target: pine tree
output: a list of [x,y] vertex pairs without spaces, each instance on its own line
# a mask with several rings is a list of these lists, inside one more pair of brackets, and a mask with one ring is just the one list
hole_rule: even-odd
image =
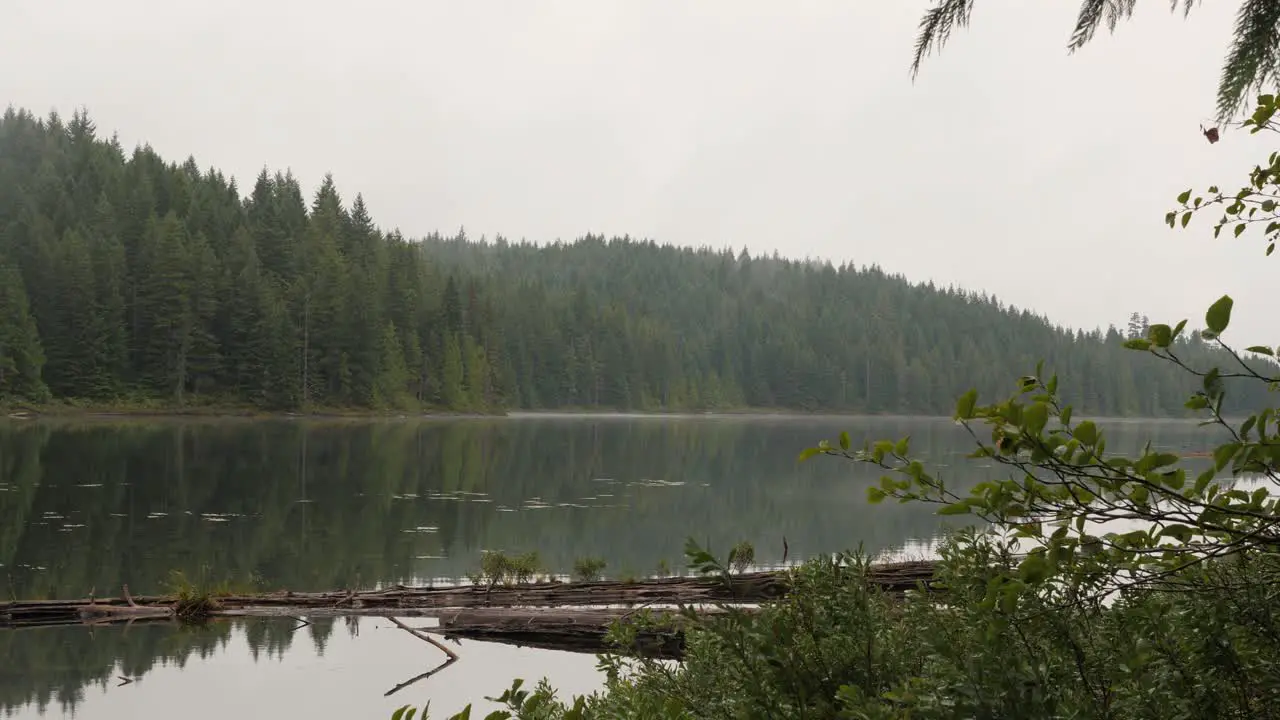
[[463,393],[467,403],[470,407],[478,409],[488,406],[492,397],[491,376],[491,371],[485,355],[484,348],[469,335],[464,335],[462,350],[464,366],[464,389]]
[[[1005,378],[1026,373],[1042,358],[1061,375],[1080,413],[1179,414],[1191,384],[1175,371],[1122,350],[1123,335],[1144,336],[1150,323],[1139,313],[1122,330],[1069,331],[986,294],[912,283],[877,268],[662,246],[652,241],[594,236],[546,245],[433,234],[418,242],[378,230],[361,195],[345,209],[332,177],[326,177],[309,204],[293,175],[263,171],[245,200],[217,169],[200,170],[194,159],[173,165],[145,146],[126,156],[115,140],[99,140],[88,116],[78,111],[69,122],[15,110],[0,115],[0,249],[23,288],[5,287],[3,393],[37,395],[46,384],[55,396],[110,399],[128,391],[168,403],[224,400],[274,408],[324,405],[553,408],[574,406],[681,410],[739,406],[850,412],[950,412],[954,397],[974,384],[982,395],[1006,392]],[[1223,361],[1192,332],[1177,342],[1179,356],[1199,366]],[[1263,393],[1230,394],[1224,413],[1242,412],[1266,400]]]
[[466,405],[467,395],[463,386],[464,376],[464,362],[461,348],[457,335],[450,333],[445,336],[443,352],[443,365],[441,381],[441,394],[444,405],[451,409],[463,409]]
[[30,311],[22,276],[16,267],[8,266],[0,256],[0,401],[25,400],[39,402],[49,398],[49,393],[42,379],[44,356],[35,320]]
[[399,407],[404,404],[409,375],[405,362],[404,350],[401,346],[398,332],[393,323],[388,322],[383,329],[380,347],[382,357],[375,386],[375,405]]
[[162,220],[152,219],[139,252],[140,276],[136,305],[139,328],[135,340],[140,374],[152,388],[181,405],[185,400],[191,369],[191,356],[198,321],[189,242],[184,226],[175,214],[169,213]]

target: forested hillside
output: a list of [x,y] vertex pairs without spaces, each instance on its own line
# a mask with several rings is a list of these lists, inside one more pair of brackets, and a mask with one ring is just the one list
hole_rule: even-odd
[[[1179,415],[1192,380],[1167,364],[1121,348],[1120,332],[1072,333],[982,295],[910,283],[881,271],[596,237],[543,246],[433,236],[416,242],[378,228],[360,196],[346,204],[329,177],[309,198],[291,174],[263,171],[245,193],[217,170],[167,162],[146,146],[127,153],[116,141],[99,137],[87,114],[43,118],[11,108],[0,120],[0,402],[72,399],[99,402],[250,405],[267,408],[384,407],[472,410],[515,408],[715,409],[746,408],[917,413],[949,412],[956,396],[973,385],[984,393],[1005,392],[1041,358],[1062,375],[1064,389],[1087,411],[1108,414]],[[1217,359],[1196,339],[1177,348],[1194,363]],[[1251,408],[1260,397],[1235,399]]]

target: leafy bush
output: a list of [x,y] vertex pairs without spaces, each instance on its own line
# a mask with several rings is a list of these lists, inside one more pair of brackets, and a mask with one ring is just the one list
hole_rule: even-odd
[[491,588],[499,584],[522,584],[530,582],[535,578],[542,567],[539,555],[535,550],[519,555],[512,556],[500,551],[487,551],[482,552],[480,572],[469,575],[474,585],[484,585]]
[[578,558],[574,564],[574,578],[581,582],[591,582],[600,580],[603,572],[607,564],[603,559],[596,557]]
[[1108,602],[1075,589],[1045,585],[1019,597],[1016,605],[986,603],[988,582],[1018,567],[1017,543],[968,529],[943,542],[935,585],[896,598],[864,580],[870,562],[859,552],[812,560],[791,571],[794,591],[755,612],[733,607],[705,616],[688,630],[685,659],[679,664],[628,656],[624,647],[600,659],[607,676],[603,691],[561,704],[545,681],[533,692],[520,695],[499,718],[711,718],[742,717],[956,718],[963,717],[1105,717],[1117,720],[1158,717],[1266,718],[1280,708],[1280,620],[1273,586],[1263,581],[1280,571],[1280,556],[1249,553],[1188,568],[1173,579],[1178,585],[1133,587]]
[[728,563],[733,572],[741,574],[751,567],[755,559],[754,546],[749,542],[744,540],[735,545],[730,551]]
[[[605,689],[568,705],[558,702],[545,681],[532,694],[506,695],[506,718],[913,718],[1267,718],[1280,716],[1280,497],[1280,409],[1267,407],[1237,423],[1222,416],[1226,378],[1280,388],[1279,349],[1257,344],[1240,353],[1221,339],[1231,320],[1233,301],[1225,295],[1208,309],[1201,338],[1217,344],[1235,364],[1228,369],[1190,366],[1177,343],[1188,322],[1150,325],[1148,337],[1130,339],[1127,346],[1176,364],[1203,381],[1186,405],[1226,434],[1207,467],[1188,472],[1177,455],[1148,447],[1134,458],[1107,451],[1105,434],[1094,421],[1077,419],[1042,368],[1019,381],[1013,396],[982,406],[973,392],[958,401],[954,418],[973,433],[979,456],[1010,472],[961,494],[910,456],[909,438],[874,441],[855,451],[847,433],[802,454],[836,456],[883,467],[887,473],[868,493],[870,501],[937,502],[940,514],[977,517],[982,525],[955,532],[941,544],[934,583],[894,597],[867,581],[868,560],[860,552],[815,559],[790,572],[790,594],[755,610],[721,606],[713,614],[685,609],[685,657],[678,665],[627,652],[642,620],[612,629],[619,650],[601,657]],[[1168,221],[1186,226],[1193,215],[1213,205],[1224,210],[1214,232],[1230,226],[1236,236],[1263,222],[1268,255],[1280,239],[1280,152],[1251,172],[1249,186],[1232,195],[1211,187],[1201,198],[1184,191]],[[736,547],[723,562],[690,540],[685,549],[691,569],[733,585],[732,569],[750,565],[750,545]],[[1247,125],[1270,129],[1280,103],[1267,94]],[[1108,532],[1105,525],[1120,520],[1138,526]],[[1262,483],[1249,492],[1241,481]]]

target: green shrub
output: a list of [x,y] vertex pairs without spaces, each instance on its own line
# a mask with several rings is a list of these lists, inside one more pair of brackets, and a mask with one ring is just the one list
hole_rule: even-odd
[[601,580],[603,571],[608,564],[602,558],[596,557],[579,558],[575,561],[573,570],[575,579],[581,582],[591,582]]

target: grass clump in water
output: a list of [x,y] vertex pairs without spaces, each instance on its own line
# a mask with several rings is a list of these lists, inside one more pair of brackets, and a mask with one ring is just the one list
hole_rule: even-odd
[[223,606],[219,599],[228,597],[240,592],[251,592],[256,589],[252,584],[248,587],[225,580],[215,584],[207,580],[208,568],[202,568],[202,580],[192,582],[183,571],[172,571],[167,586],[168,594],[173,600],[172,606],[176,619],[183,623],[201,623]]
[[601,558],[592,556],[580,558],[575,561],[573,570],[574,574],[574,579],[580,582],[592,582],[601,580],[603,576],[603,572],[607,565],[606,561]]
[[542,567],[539,555],[536,550],[518,555],[509,555],[501,551],[483,551],[481,559],[481,566],[478,573],[469,574],[469,579],[476,585],[484,585],[491,588],[497,585],[527,584],[537,576]]

